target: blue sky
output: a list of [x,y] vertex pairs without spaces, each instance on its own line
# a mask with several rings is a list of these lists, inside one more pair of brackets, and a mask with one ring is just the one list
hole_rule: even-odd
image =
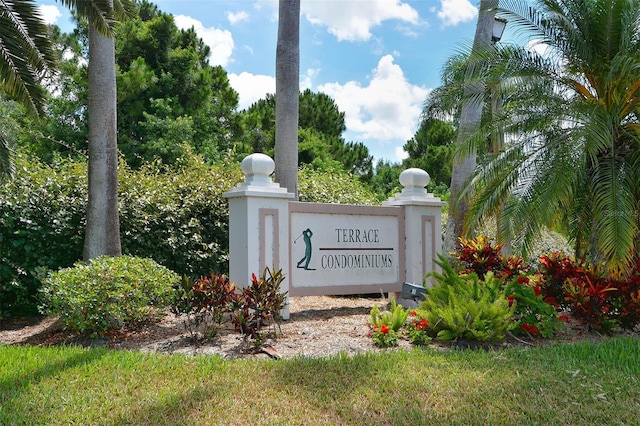
[[[343,136],[346,140],[364,142],[376,159],[383,158],[396,162],[403,157],[402,147],[416,131],[423,102],[429,91],[440,84],[440,70],[445,60],[473,39],[477,17],[477,3],[464,0],[301,0],[300,51],[300,87],[328,94],[345,114],[347,129]],[[177,25],[183,28],[194,27],[198,34],[212,49],[210,64],[223,66],[228,73],[231,84],[240,96],[240,110],[268,94],[275,92],[275,55],[277,32],[277,0],[156,0],[159,9],[174,15]],[[39,0],[46,20],[68,31],[72,28],[67,9],[55,0]]]

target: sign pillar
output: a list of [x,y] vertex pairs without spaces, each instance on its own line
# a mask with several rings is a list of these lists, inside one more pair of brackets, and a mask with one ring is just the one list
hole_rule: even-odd
[[438,258],[438,254],[442,252],[442,206],[447,205],[432,194],[427,192],[425,188],[430,181],[430,177],[426,171],[414,167],[401,172],[399,179],[403,189],[401,193],[382,203],[385,206],[400,206],[404,208],[405,244],[405,281],[421,285],[426,274],[439,268],[435,262]]
[[[249,286],[253,272],[259,277],[266,267],[275,270],[289,271],[289,245],[288,204],[295,196],[271,180],[270,176],[275,169],[275,162],[265,154],[256,153],[248,156],[240,163],[246,180],[223,195],[229,201],[229,279],[240,287]],[[289,291],[289,277],[286,276],[281,285],[281,292]],[[288,307],[282,312],[283,318],[288,319],[289,311]]]

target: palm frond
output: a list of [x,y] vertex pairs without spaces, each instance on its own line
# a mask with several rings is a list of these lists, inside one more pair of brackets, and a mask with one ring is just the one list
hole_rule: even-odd
[[57,0],[70,9],[76,12],[78,16],[85,18],[96,28],[96,30],[104,36],[110,37],[114,37],[115,26],[117,22],[135,16],[136,5],[134,0]]
[[32,0],[15,1],[11,0],[0,0],[0,87],[25,105],[31,113],[40,113],[46,92],[39,86],[40,81],[55,67],[55,58],[48,35],[48,30]]

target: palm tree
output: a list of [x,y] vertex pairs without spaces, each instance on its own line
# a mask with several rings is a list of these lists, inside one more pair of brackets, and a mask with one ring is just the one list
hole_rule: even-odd
[[470,77],[478,82],[499,82],[497,88],[505,102],[498,115],[469,139],[469,150],[499,128],[505,136],[505,149],[487,164],[478,169],[472,182],[464,190],[472,206],[467,227],[504,207],[501,214],[504,225],[501,232],[522,238],[525,250],[529,250],[534,239],[545,225],[556,224],[566,229],[575,246],[576,255],[597,262],[603,262],[612,274],[625,275],[631,263],[640,259],[640,0],[539,0],[534,7],[524,0],[513,0],[502,3],[496,12],[507,18],[511,26],[531,35],[538,44],[538,49],[513,45],[498,48],[496,54],[486,51],[471,57],[476,64]]
[[[51,70],[55,64],[54,55],[48,35],[48,29],[37,9],[34,0],[0,0],[0,89],[24,105],[28,112],[37,115],[42,112],[42,108],[46,95],[39,83]],[[11,158],[12,151],[10,138],[0,130],[0,178],[10,176],[13,168]]]
[[102,255],[115,256],[121,255],[118,197],[118,178],[117,123],[116,112],[117,108],[114,27],[117,18],[132,13],[136,5],[130,0],[102,0],[98,1],[76,0],[60,0],[80,16],[89,19],[89,56],[88,77],[89,155],[88,197],[84,248],[84,259],[88,260]]
[[276,138],[275,147],[276,180],[297,198],[298,137],[299,97],[299,38],[300,0],[279,0],[279,9],[278,36],[276,55],[276,125],[275,134]]
[[[454,156],[450,189],[452,205],[448,217],[444,243],[445,253],[454,251],[456,240],[464,234],[464,223],[469,211],[468,200],[464,197],[459,197],[465,184],[472,176],[476,166],[476,152],[474,148],[464,152],[460,151]],[[465,95],[460,114],[456,144],[458,147],[480,128],[483,108],[482,99],[477,93],[483,93],[485,87],[482,82],[477,81],[466,86],[464,91]],[[492,32],[495,18],[495,6],[498,0],[481,0],[478,18],[472,51],[477,53],[491,49]],[[470,61],[469,72],[472,72],[472,65]]]
[[[76,11],[79,17],[87,18],[89,22],[89,58],[89,193],[84,258],[88,259],[102,255],[121,255],[117,194],[117,145],[115,80],[114,29],[116,18],[133,12],[135,5],[133,0],[60,0],[63,4]],[[38,12],[34,0],[0,0],[0,87],[23,103],[29,111],[36,114],[41,110],[44,99],[44,93],[39,83],[55,64],[47,27]],[[0,131],[0,177],[10,172],[10,148],[7,140]]]

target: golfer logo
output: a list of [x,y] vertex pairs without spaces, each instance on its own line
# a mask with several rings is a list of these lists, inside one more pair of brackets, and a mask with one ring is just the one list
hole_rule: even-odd
[[312,256],[312,249],[311,238],[313,235],[312,231],[307,227],[294,241],[294,245],[300,237],[304,237],[303,238],[305,245],[305,255],[297,264],[297,268],[308,270],[316,270],[309,268],[309,264]]

